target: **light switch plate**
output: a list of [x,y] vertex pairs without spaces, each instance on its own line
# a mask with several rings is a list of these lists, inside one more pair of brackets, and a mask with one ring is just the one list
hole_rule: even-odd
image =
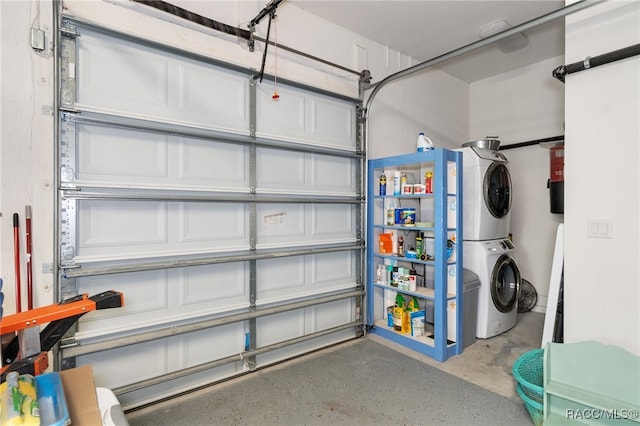
[[605,238],[609,239],[612,238],[612,221],[608,220],[599,220],[589,219],[587,225],[587,236],[590,238]]

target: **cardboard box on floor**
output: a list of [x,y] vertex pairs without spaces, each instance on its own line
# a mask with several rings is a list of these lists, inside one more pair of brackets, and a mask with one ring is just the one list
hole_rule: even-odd
[[97,399],[96,388],[91,366],[87,365],[76,368],[60,371],[60,375],[72,425],[89,426],[102,426],[102,421]]

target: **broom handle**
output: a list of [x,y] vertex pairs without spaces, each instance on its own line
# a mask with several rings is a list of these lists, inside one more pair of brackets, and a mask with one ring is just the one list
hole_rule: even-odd
[[31,206],[25,206],[25,218],[26,240],[26,247],[27,269],[27,288],[28,306],[28,310],[33,309],[33,293],[32,270],[32,240],[31,236],[32,230]]
[[14,213],[13,218],[14,242],[14,256],[16,287],[16,313],[21,313],[21,292],[20,269],[20,255],[19,232],[19,217],[18,213]]

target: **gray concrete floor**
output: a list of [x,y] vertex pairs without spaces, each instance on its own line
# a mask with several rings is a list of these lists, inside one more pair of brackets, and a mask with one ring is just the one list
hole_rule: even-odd
[[445,425],[532,425],[531,420],[516,393],[510,367],[522,353],[540,346],[545,315],[531,312],[519,315],[517,326],[502,335],[483,340],[479,339],[461,354],[442,363],[375,336],[348,342],[175,399],[126,414],[130,426],[195,425],[317,425],[332,424],[351,425],[404,424]]

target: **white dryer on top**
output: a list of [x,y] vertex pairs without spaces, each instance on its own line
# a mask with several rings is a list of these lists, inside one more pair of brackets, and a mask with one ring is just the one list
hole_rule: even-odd
[[511,191],[511,179],[508,167],[508,161],[502,153],[489,149],[474,147],[464,147],[455,150],[463,152],[463,240],[477,241],[498,239],[508,237],[510,227]]

